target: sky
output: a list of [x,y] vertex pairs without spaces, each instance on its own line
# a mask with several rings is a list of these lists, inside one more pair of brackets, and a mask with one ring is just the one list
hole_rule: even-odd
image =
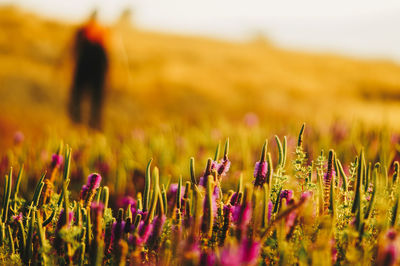
[[0,0],[0,3],[13,3],[26,9],[31,10],[49,17],[73,21],[79,21],[85,19],[94,7],[98,8],[101,20],[110,22],[116,19],[124,8],[129,7],[134,11],[134,23],[139,27],[152,30],[177,33],[201,35],[231,40],[246,40],[257,34],[262,33],[278,45],[286,48],[320,52],[330,52],[358,57],[371,58],[381,58],[400,62],[400,0],[329,0],[190,0],[70,0],[66,1],[58,0],[18,0],[10,1]]

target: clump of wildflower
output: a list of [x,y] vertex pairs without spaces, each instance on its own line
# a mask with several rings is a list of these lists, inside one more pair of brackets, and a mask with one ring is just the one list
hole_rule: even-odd
[[85,206],[91,205],[90,204],[94,196],[97,189],[99,188],[101,180],[102,179],[100,175],[96,173],[95,173],[88,175],[88,179],[87,184],[86,184],[82,186],[81,195],[81,199],[84,203],[85,201]]
[[136,231],[138,231],[130,237],[130,241],[129,241],[132,245],[137,246],[141,245],[144,243],[146,243],[151,233],[153,228],[153,224],[152,223],[148,224],[144,223],[146,222],[142,220],[139,224],[139,225]]
[[265,182],[266,182],[266,178],[268,165],[266,161],[259,161],[261,162],[256,162],[254,172],[254,176],[255,180],[254,181],[254,186],[262,187]]
[[159,238],[161,235],[166,218],[166,216],[164,215],[157,215],[152,222],[153,228],[153,229],[149,237],[147,242],[148,246],[152,248],[153,250],[157,250],[159,246]]
[[123,221],[117,221],[113,223],[112,227],[111,238],[111,242],[114,250],[116,248],[119,242],[119,241],[122,237],[125,227],[126,222],[122,220]]

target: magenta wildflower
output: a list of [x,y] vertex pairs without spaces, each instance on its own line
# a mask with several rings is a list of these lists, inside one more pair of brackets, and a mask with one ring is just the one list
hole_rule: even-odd
[[[63,208],[60,212],[56,227],[56,231],[59,231],[66,223],[64,214],[64,210]],[[67,227],[70,227],[74,216],[73,210],[68,213],[68,222]]]
[[100,203],[94,202],[92,202],[90,207],[94,214],[99,215],[97,214],[102,214],[104,209],[104,207],[103,203],[99,202]]
[[225,176],[228,171],[229,171],[231,163],[229,159],[227,158],[223,158],[216,166],[216,168],[218,175],[223,176]]
[[216,264],[216,256],[214,252],[202,252],[201,256],[200,257],[200,265],[209,266],[217,265]]
[[238,193],[236,192],[234,192],[230,200],[230,204],[233,206],[236,205],[238,196]]
[[124,221],[117,222],[119,221],[115,222],[114,222],[112,226],[111,239],[111,243],[113,243],[113,247],[115,247],[117,246],[119,241],[122,237],[125,227],[126,222]]
[[101,179],[102,179],[100,175],[96,173],[94,173],[88,176],[88,178],[87,185],[92,189],[97,189],[100,185]]
[[90,204],[92,199],[94,195],[96,190],[99,188],[101,180],[102,179],[100,175],[96,173],[95,173],[88,175],[88,180],[86,184],[82,186],[81,195],[81,200],[82,200],[88,205]]
[[287,230],[288,230],[293,226],[295,225],[295,222],[297,218],[297,212],[295,211],[293,211],[289,213],[286,218],[286,222],[285,225]]
[[302,193],[300,199],[303,200],[307,200],[311,198],[313,194],[313,192],[311,191],[306,191]]
[[51,167],[53,168],[58,167],[62,164],[63,160],[63,156],[58,154],[53,154],[52,156],[51,163]]
[[244,238],[238,246],[227,245],[221,252],[220,261],[220,265],[225,266],[253,265],[255,265],[259,256],[260,250],[260,244],[252,239]]
[[234,249],[229,246],[230,247],[225,247],[221,253],[220,260],[220,265],[223,266],[239,266],[240,264],[240,259],[238,258],[238,254],[237,249]]
[[293,191],[291,190],[282,190],[280,194],[280,200],[284,199],[286,200],[286,204],[288,204],[293,198]]
[[332,264],[335,264],[337,260],[338,254],[338,252],[336,248],[336,242],[334,238],[332,238],[330,242],[331,246],[331,258]]
[[126,197],[119,198],[117,202],[117,206],[120,208],[126,209],[130,204],[131,208],[132,209],[134,209],[135,208],[137,203],[136,200],[129,196],[124,196]]
[[236,237],[240,240],[246,233],[247,232],[247,228],[250,222],[252,213],[251,204],[248,202],[243,202],[242,204],[234,207],[232,215],[232,219],[235,224],[237,229],[236,233]]
[[261,161],[263,162],[258,162],[255,164],[254,175],[255,180],[254,181],[254,185],[260,187],[262,187],[265,182],[266,182],[266,177],[267,173],[268,163],[265,161]]
[[138,228],[137,233],[131,236],[130,241],[133,245],[140,245],[146,242],[147,242],[148,239],[151,233],[153,228],[153,223],[147,224],[142,220],[139,224]]
[[268,223],[271,221],[271,217],[273,208],[273,204],[271,200],[268,202]]
[[257,242],[252,239],[245,238],[241,241],[239,249],[239,255],[242,263],[246,265],[254,265],[257,261],[260,251],[260,243]]
[[159,239],[161,235],[166,218],[166,216],[164,215],[160,216],[156,216],[152,221],[153,229],[148,239],[147,243],[151,248],[155,250],[158,249],[159,245]]
[[19,215],[13,215],[11,218],[12,222],[17,223],[20,221],[22,221],[23,217],[22,213],[17,214]]

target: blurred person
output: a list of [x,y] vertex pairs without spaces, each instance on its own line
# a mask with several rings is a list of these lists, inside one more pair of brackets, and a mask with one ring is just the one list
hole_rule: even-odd
[[69,107],[69,111],[72,121],[78,123],[82,123],[82,116],[81,109],[83,98],[89,95],[91,106],[89,120],[89,127],[96,129],[101,129],[102,125],[102,118],[105,89],[105,82],[108,71],[109,62],[107,48],[106,50],[107,33],[106,29],[97,22],[97,11],[95,11],[86,23],[77,30],[74,41],[74,61],[75,67],[73,77]]

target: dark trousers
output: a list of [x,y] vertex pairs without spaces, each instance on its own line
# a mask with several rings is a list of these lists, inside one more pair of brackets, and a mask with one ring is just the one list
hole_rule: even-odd
[[87,96],[89,97],[91,104],[89,122],[89,127],[96,129],[101,129],[102,125],[102,113],[104,97],[104,92],[105,78],[107,70],[107,59],[104,50],[97,47],[97,49],[92,48],[82,51],[77,61],[71,92],[70,104],[69,105],[69,110],[72,121],[78,123],[82,123],[82,113],[81,108],[83,99]]

